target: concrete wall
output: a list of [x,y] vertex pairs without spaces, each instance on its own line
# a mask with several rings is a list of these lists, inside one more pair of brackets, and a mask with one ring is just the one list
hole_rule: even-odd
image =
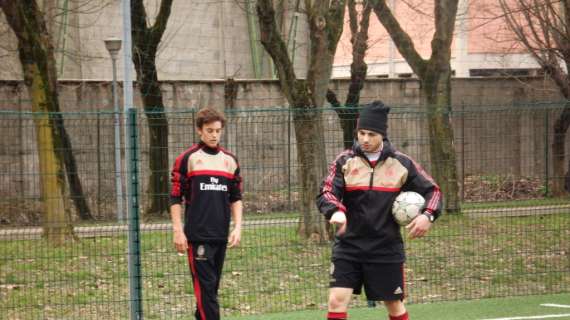
[[[169,149],[172,163],[176,155],[196,141],[193,126],[193,110],[208,105],[225,109],[229,119],[224,144],[236,153],[240,159],[248,198],[259,205],[256,210],[280,209],[291,197],[294,203],[297,177],[295,137],[290,113],[276,81],[238,81],[233,107],[225,107],[224,81],[173,81],[163,83],[162,88],[169,111]],[[460,179],[475,175],[507,175],[542,179],[550,168],[548,160],[551,156],[550,146],[552,139],[551,126],[559,111],[546,111],[543,107],[550,107],[562,99],[550,82],[536,78],[524,79],[454,79],[452,120]],[[80,111],[85,112],[65,114],[66,128],[70,133],[81,176],[93,207],[98,207],[101,216],[107,216],[115,208],[112,200],[114,196],[113,122],[111,88],[108,82],[85,82],[61,81],[60,86],[62,110],[67,112]],[[418,107],[420,87],[416,80],[368,80],[361,95],[364,103],[378,98],[393,106],[389,126],[389,137],[398,149],[412,156],[429,171],[431,167],[426,113],[422,107]],[[22,197],[35,198],[39,193],[35,130],[31,114],[11,113],[4,111],[0,114],[0,165],[5,175],[1,175],[0,194],[7,199]],[[17,81],[0,81],[0,110],[30,111],[25,85]],[[334,112],[328,110],[324,115],[326,134],[327,159],[332,159],[342,148],[338,118]],[[147,177],[148,138],[145,117],[140,115],[141,175],[145,182]],[[339,100],[344,101],[348,82],[344,80],[334,80],[330,85],[339,95]],[[134,105],[140,105],[140,99],[137,95]]]
[[[195,1],[174,1],[170,18],[160,46],[157,60],[158,76],[159,80],[181,80],[196,79],[255,78],[252,59],[252,45],[258,50],[261,58],[261,76],[270,77],[272,73],[272,67],[259,41],[256,23],[257,19],[254,9],[245,7],[244,3],[228,0],[217,1],[197,0]],[[44,3],[47,22],[56,52],[58,75],[59,79],[73,79],[92,80],[112,78],[112,63],[104,45],[104,39],[111,37],[122,38],[122,8],[120,0],[93,0],[87,1],[49,0]],[[0,11],[0,40],[3,44],[0,48],[0,79],[6,80],[21,79],[21,70],[17,55],[17,43],[12,31],[8,27]],[[305,14],[300,14],[295,35],[295,66],[298,76],[303,76],[307,66],[308,38]],[[283,1],[283,31],[285,39],[289,36],[293,4]],[[158,0],[146,0],[145,5],[150,24],[158,12]],[[123,79],[123,60],[121,51],[118,61],[118,78]]]

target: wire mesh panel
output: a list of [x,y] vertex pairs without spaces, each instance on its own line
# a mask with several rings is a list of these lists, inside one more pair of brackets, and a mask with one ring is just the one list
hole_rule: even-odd
[[[1,118],[2,126],[3,173],[1,211],[3,227],[0,231],[0,282],[2,297],[0,304],[0,313],[7,319],[60,318],[123,318],[128,316],[128,288],[127,284],[126,245],[125,228],[108,222],[116,222],[113,145],[112,114],[106,113],[64,114],[36,114],[25,113],[5,113]],[[54,136],[61,140],[67,138],[69,142],[56,144],[47,138]],[[71,183],[71,175],[76,175],[80,184]],[[64,125],[65,133],[52,134]],[[106,226],[96,223],[107,222]]]
[[[557,195],[555,183],[563,177],[554,171],[551,127],[561,110],[558,105],[517,106],[457,107],[451,115],[461,196],[461,214],[443,215],[424,239],[412,240],[404,236],[408,258],[405,269],[409,303],[565,292],[570,288],[570,203],[566,194]],[[113,112],[61,114],[72,146],[66,152],[74,155],[79,179],[92,219],[82,218],[68,186],[59,212],[67,213],[68,221],[47,220],[45,199],[42,195],[42,178],[49,172],[42,166],[35,114],[22,112],[0,113],[0,161],[2,168],[0,191],[0,314],[7,319],[58,318],[128,318],[130,305],[127,226],[117,220]],[[238,156],[244,181],[245,218],[241,246],[228,250],[220,291],[220,304],[223,315],[268,313],[326,307],[331,253],[331,242],[305,237],[301,220],[301,189],[294,118],[290,109],[228,110],[223,146]],[[192,318],[196,300],[186,256],[179,256],[173,248],[171,227],[166,207],[161,216],[147,217],[144,210],[152,194],[148,190],[150,148],[147,114],[139,113],[137,125],[139,131],[141,208],[143,221],[140,227],[140,251],[143,311],[146,318]],[[395,107],[391,110],[388,137],[397,149],[411,156],[430,172],[433,166],[430,146],[428,115],[423,108]],[[168,175],[175,157],[199,140],[194,129],[195,109],[166,112],[168,123],[168,166],[161,172]],[[334,110],[321,110],[325,158],[328,163],[343,149],[343,136],[338,116]],[[354,299],[354,305],[365,305],[365,297]],[[124,155],[124,139],[120,149]],[[322,223],[323,216],[314,215]],[[126,172],[122,163],[121,176]]]

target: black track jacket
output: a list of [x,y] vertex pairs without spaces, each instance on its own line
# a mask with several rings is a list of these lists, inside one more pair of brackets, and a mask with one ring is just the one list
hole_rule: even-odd
[[188,240],[192,242],[227,242],[231,217],[230,204],[242,199],[240,170],[237,158],[226,150],[220,147],[213,149],[202,143],[194,145],[177,157],[171,175],[171,183],[170,204],[181,204],[183,200],[185,204],[185,218],[184,231]]
[[374,263],[397,263],[405,261],[404,247],[399,225],[395,221],[391,213],[393,202],[399,193],[405,191],[414,191],[422,195],[426,200],[425,209],[438,218],[442,204],[442,195],[438,186],[428,174],[413,160],[408,156],[395,150],[387,139],[385,139],[380,157],[373,168],[358,145],[341,153],[330,165],[328,174],[323,182],[317,200],[317,205],[328,221],[337,210],[345,212],[347,219],[347,228],[344,234],[336,237],[333,249],[333,259],[343,259]]

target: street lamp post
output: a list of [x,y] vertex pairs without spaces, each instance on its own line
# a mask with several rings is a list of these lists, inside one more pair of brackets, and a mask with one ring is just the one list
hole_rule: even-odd
[[119,52],[121,48],[122,40],[117,38],[109,38],[104,40],[106,48],[108,51],[112,60],[112,70],[113,74],[112,87],[112,92],[114,108],[114,128],[115,162],[115,177],[116,191],[117,213],[118,220],[120,223],[124,222],[124,213],[123,196],[121,176],[121,151],[120,128],[120,118],[119,103],[117,91],[116,62]]

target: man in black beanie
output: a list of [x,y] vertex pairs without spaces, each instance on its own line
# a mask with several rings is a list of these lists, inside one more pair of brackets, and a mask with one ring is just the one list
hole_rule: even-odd
[[422,195],[426,201],[422,213],[406,226],[410,238],[424,237],[441,211],[442,197],[440,189],[430,176],[410,157],[395,150],[387,138],[389,108],[379,100],[367,105],[361,110],[357,125],[357,140],[352,148],[341,153],[329,167],[329,172],[322,184],[317,203],[319,209],[330,223],[338,227],[333,248],[327,319],[347,319],[348,306],[352,294],[360,294],[363,285],[368,300],[383,301],[388,311],[390,320],[410,320],[402,300],[405,298],[404,273],[405,252],[400,228],[391,213],[394,200],[400,192],[414,191]]
[[384,137],[388,136],[387,135],[388,119],[388,115],[390,108],[386,106],[380,101],[375,101],[370,104],[365,106],[360,113],[357,125],[357,130],[362,129],[373,131],[380,134]]

